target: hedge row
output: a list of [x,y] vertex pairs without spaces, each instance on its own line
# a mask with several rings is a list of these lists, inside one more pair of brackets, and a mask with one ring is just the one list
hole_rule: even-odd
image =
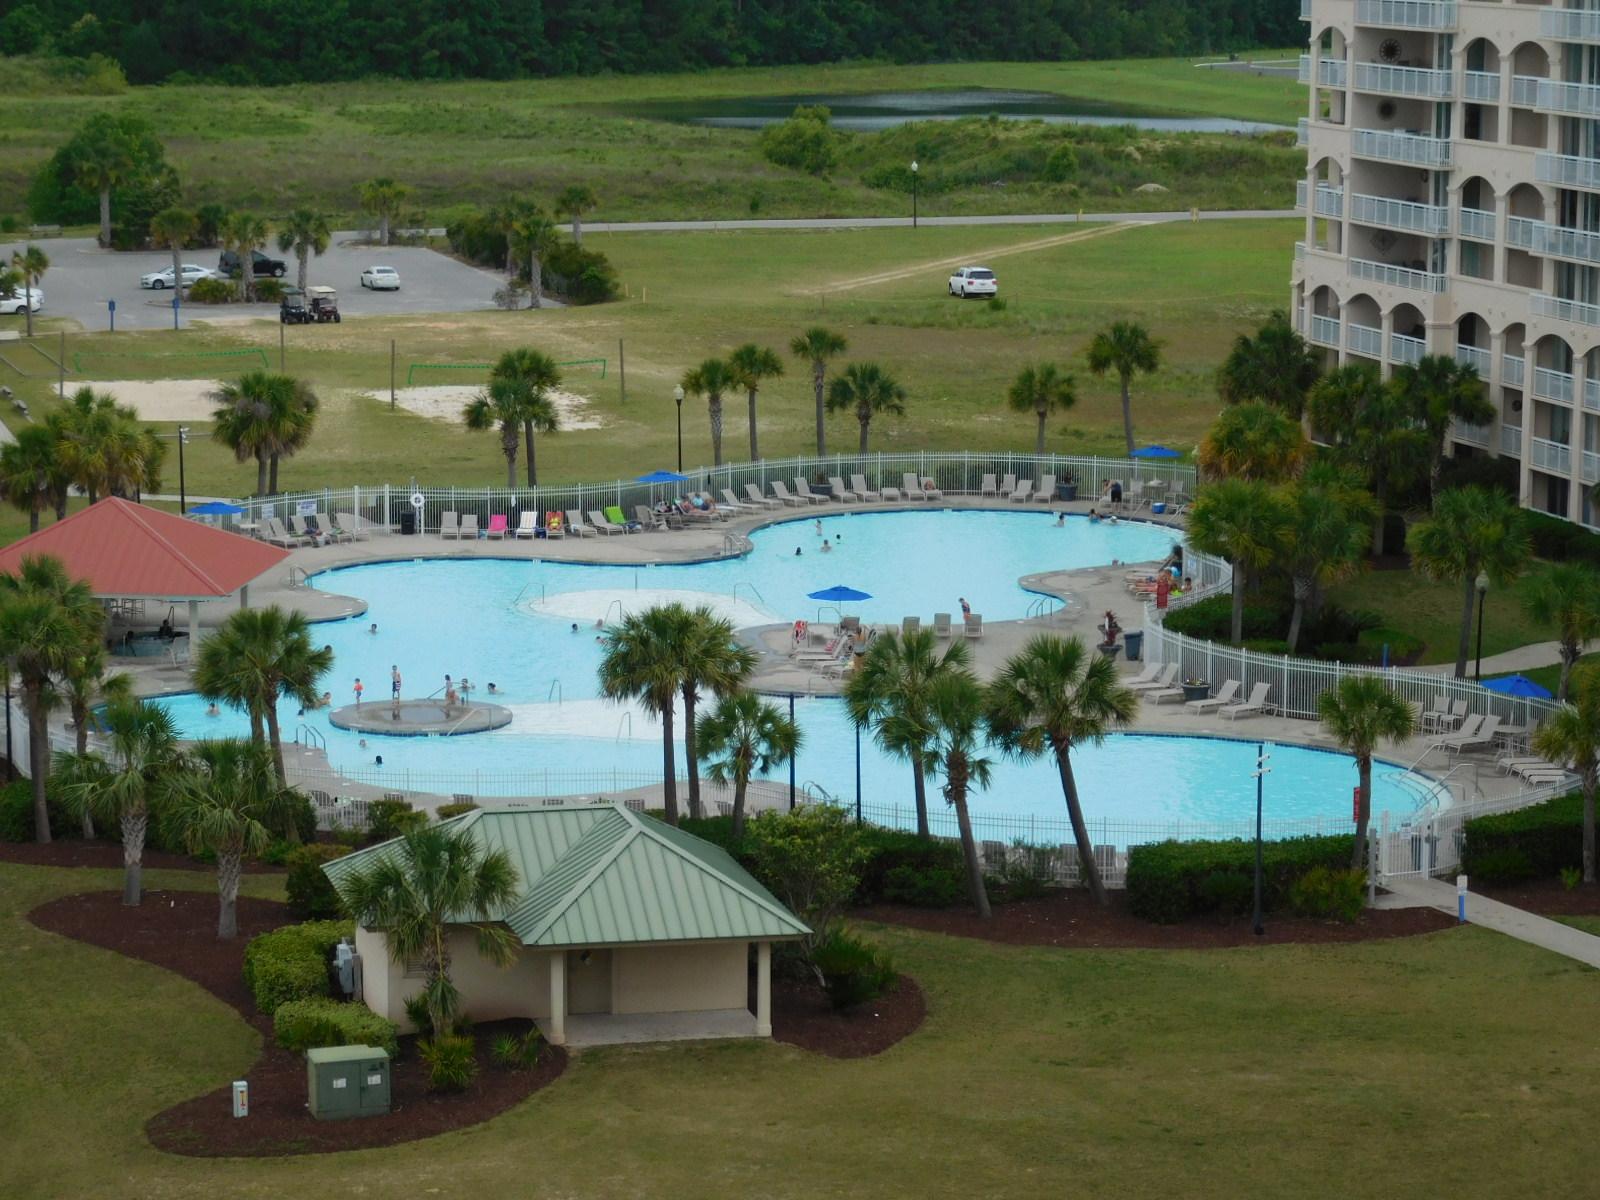
[[273,1018],[274,1037],[279,1046],[292,1051],[301,1051],[325,1046],[364,1045],[382,1047],[394,1055],[397,1048],[397,1025],[379,1016],[360,1003],[343,1003],[324,997],[312,997],[283,1003],[275,1010]]
[[1472,881],[1493,884],[1521,882],[1528,879],[1557,877],[1563,869],[1582,869],[1582,796],[1575,793],[1520,810],[1475,818],[1464,823],[1463,870]]
[[[1253,902],[1254,842],[1237,839],[1224,841],[1171,841],[1135,846],[1129,852],[1126,880],[1128,906],[1135,915],[1160,923],[1175,923],[1196,915],[1213,914],[1229,916],[1249,911]],[[1333,871],[1348,868],[1353,846],[1352,834],[1301,837],[1263,843],[1263,904],[1267,910],[1289,907],[1291,888],[1301,877],[1318,867]]]
[[288,1001],[330,996],[329,963],[335,946],[341,938],[353,935],[353,923],[346,921],[329,920],[282,927],[253,938],[245,950],[243,973],[244,981],[260,1013],[274,1013]]
[[285,887],[288,908],[293,916],[302,921],[329,920],[344,916],[344,910],[336,889],[322,868],[327,863],[353,852],[349,846],[314,842],[294,848],[285,857],[287,872]]

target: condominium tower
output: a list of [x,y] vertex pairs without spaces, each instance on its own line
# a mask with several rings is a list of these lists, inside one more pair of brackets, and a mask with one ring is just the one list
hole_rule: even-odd
[[1426,354],[1449,354],[1479,370],[1497,410],[1490,425],[1453,428],[1455,453],[1498,455],[1518,461],[1522,504],[1594,526],[1598,515],[1588,493],[1600,477],[1600,11],[1535,4],[1402,0],[1301,0],[1301,17],[1310,22],[1310,52],[1300,60],[1300,79],[1309,85],[1309,116],[1299,122],[1299,140],[1309,153],[1297,200],[1305,215],[1305,240],[1296,246],[1291,302],[1299,330],[1338,363],[1371,362],[1385,374]]

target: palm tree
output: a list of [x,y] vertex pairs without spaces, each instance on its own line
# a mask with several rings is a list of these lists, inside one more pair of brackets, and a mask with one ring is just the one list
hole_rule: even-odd
[[1583,803],[1582,864],[1584,883],[1596,882],[1596,827],[1595,802],[1597,779],[1600,775],[1600,679],[1590,667],[1580,672],[1575,688],[1576,703],[1564,705],[1547,718],[1534,735],[1533,744],[1535,751],[1554,762],[1566,764],[1579,774]]
[[524,390],[511,380],[491,378],[487,387],[469,402],[463,410],[464,423],[469,430],[479,432],[499,428],[501,448],[506,460],[507,488],[514,489],[516,485],[516,460],[519,448],[524,407]]
[[698,732],[699,745],[705,755],[709,778],[720,784],[733,783],[732,840],[736,845],[744,830],[746,796],[749,780],[756,774],[765,774],[794,759],[804,740],[798,725],[789,719],[780,709],[751,692],[741,691],[724,696],[716,708],[701,721]]
[[1391,496],[1417,476],[1420,464],[1426,461],[1428,435],[1416,424],[1412,405],[1393,388],[1382,383],[1375,369],[1364,365],[1352,365],[1335,369],[1316,384],[1309,395],[1308,412],[1312,427],[1333,445],[1340,458],[1360,468],[1378,505],[1373,528],[1373,554],[1381,557],[1385,552],[1385,518]]
[[1485,383],[1472,365],[1458,362],[1449,355],[1425,355],[1415,364],[1405,364],[1395,368],[1390,385],[1410,408],[1416,422],[1426,434],[1428,446],[1428,471],[1430,498],[1439,491],[1445,447],[1453,421],[1474,425],[1486,424],[1494,419],[1497,409],[1488,397]]
[[1410,737],[1415,730],[1415,716],[1410,705],[1386,687],[1381,679],[1373,675],[1349,675],[1341,679],[1337,687],[1323,692],[1318,699],[1319,714],[1328,731],[1346,751],[1356,758],[1359,782],[1355,837],[1350,866],[1352,870],[1362,869],[1371,812],[1371,772],[1373,755],[1382,741],[1401,742]]
[[555,226],[539,207],[527,204],[518,214],[512,228],[512,242],[518,254],[529,262],[529,280],[530,308],[542,308],[542,261],[554,244],[556,237]]
[[278,231],[277,244],[280,251],[295,253],[298,266],[297,285],[303,292],[307,285],[308,257],[313,253],[319,257],[327,250],[331,240],[331,230],[327,218],[322,214],[306,208],[299,208],[290,213]]
[[1482,573],[1494,584],[1505,584],[1518,577],[1532,555],[1526,512],[1503,493],[1479,487],[1443,489],[1435,499],[1431,515],[1411,528],[1407,541],[1414,568],[1431,580],[1454,580],[1462,585],[1463,607],[1454,677],[1465,679],[1477,578]]
[[1233,478],[1274,482],[1293,477],[1301,471],[1311,448],[1298,422],[1282,411],[1261,402],[1246,402],[1229,407],[1221,413],[1202,439],[1197,456],[1201,470],[1210,479]]
[[252,741],[260,743],[263,729],[279,785],[287,786],[277,708],[279,698],[292,698],[304,708],[316,704],[321,677],[333,666],[332,650],[312,645],[309,620],[302,614],[272,606],[235,611],[199,648],[193,674],[195,689],[205,698],[245,709],[251,717]]
[[723,417],[722,396],[725,391],[737,385],[728,365],[721,359],[712,358],[685,372],[680,383],[688,395],[707,397],[713,450],[714,465],[720,466],[722,462],[722,443]]
[[281,827],[296,794],[286,789],[274,774],[271,757],[261,746],[237,738],[197,742],[186,755],[184,767],[173,777],[167,819],[191,854],[212,853],[216,857],[219,900],[218,939],[229,940],[237,935],[236,904],[244,857],[263,853],[272,839],[272,829]]
[[857,727],[874,727],[876,740],[883,750],[909,762],[911,766],[918,834],[924,838],[930,836],[925,780],[927,711],[928,695],[933,685],[945,675],[967,669],[970,661],[967,645],[954,640],[941,651],[933,629],[921,629],[903,634],[890,630],[876,638],[847,682],[844,695],[847,710]]
[[102,113],[92,117],[73,140],[70,173],[74,182],[88,191],[99,193],[99,223],[98,244],[103,248],[110,248],[112,239],[111,222],[111,198],[113,190],[128,182],[139,169],[137,149],[125,123],[110,114]]
[[64,406],[52,413],[49,425],[56,437],[55,451],[62,473],[85,492],[92,504],[108,494],[127,498],[158,487],[161,465],[165,456],[165,444],[149,429],[140,425],[135,409],[118,404],[110,393],[97,393],[87,386],[79,388]]
[[[99,641],[86,641],[78,654],[68,660],[61,674],[58,686],[72,721],[75,735],[75,753],[79,756],[87,755],[89,727],[94,706],[101,702],[112,703],[132,696],[132,677],[125,673],[107,674],[108,658],[104,644]],[[81,814],[83,836],[89,840],[95,836],[91,813],[85,809]]]
[[241,297],[247,301],[254,298],[254,253],[266,244],[269,238],[269,227],[264,219],[246,212],[239,211],[229,214],[222,231],[224,246],[237,254],[241,273]]
[[169,207],[155,214],[150,221],[151,238],[156,245],[168,248],[172,254],[173,282],[174,289],[179,289],[183,286],[181,258],[183,247],[196,236],[198,228],[198,218],[193,212],[179,207]]
[[1208,486],[1200,494],[1190,513],[1189,542],[1203,552],[1221,555],[1233,564],[1231,640],[1238,645],[1243,639],[1243,614],[1245,593],[1254,576],[1283,554],[1293,515],[1284,500],[1270,485],[1257,481],[1229,479]]
[[[1587,641],[1600,635],[1600,570],[1587,563],[1570,561],[1553,564],[1527,579],[1523,588],[1523,605],[1531,621],[1556,626],[1560,648],[1561,670],[1556,699],[1566,701],[1573,669],[1582,654]],[[0,452],[0,469],[5,457]]]
[[680,658],[680,693],[683,701],[685,758],[688,782],[690,815],[697,818],[704,815],[701,803],[697,741],[697,705],[702,693],[725,697],[740,691],[759,663],[757,653],[736,640],[732,621],[716,615],[709,606],[701,605],[690,612],[691,623],[678,647]]
[[389,177],[379,177],[361,184],[359,190],[359,201],[363,210],[376,216],[379,221],[379,244],[387,247],[390,243],[392,219],[397,216],[410,189]]
[[38,531],[41,513],[52,506],[68,485],[57,452],[57,437],[50,427],[43,425],[27,425],[16,432],[14,441],[0,448],[0,492],[8,503],[29,515],[29,533]]
[[852,411],[859,423],[860,434],[858,453],[867,455],[870,424],[880,414],[904,415],[905,410],[906,390],[876,363],[850,364],[841,376],[834,379],[828,387],[827,406],[829,411]]
[[1304,412],[1307,394],[1321,373],[1318,354],[1291,325],[1285,311],[1273,312],[1254,336],[1240,334],[1219,370],[1217,383],[1219,395],[1229,405],[1259,400],[1298,421]]
[[517,225],[525,213],[536,210],[530,201],[517,198],[508,198],[489,210],[487,218],[492,227],[502,235],[505,241],[505,252],[504,269],[509,283],[516,279],[516,251],[515,238]]
[[1290,514],[1284,555],[1293,591],[1293,608],[1286,640],[1289,654],[1296,650],[1304,616],[1319,611],[1326,588],[1360,570],[1368,543],[1375,504],[1352,471],[1329,461],[1313,465],[1299,482],[1285,489],[1283,498]]
[[986,705],[989,736],[1004,751],[1021,760],[1031,760],[1049,752],[1055,759],[1078,851],[1080,871],[1096,902],[1103,906],[1107,899],[1086,825],[1071,761],[1072,747],[1086,743],[1098,745],[1112,729],[1129,724],[1138,711],[1138,697],[1120,683],[1112,659],[1089,652],[1081,640],[1046,634],[1034,637],[1004,665],[999,675],[989,684]]
[[309,385],[291,376],[255,370],[230,383],[225,383],[209,396],[214,408],[212,437],[232,449],[238,462],[254,457],[257,463],[257,495],[264,496],[277,491],[277,467],[281,456],[291,455],[306,445],[313,430],[318,401]]
[[581,247],[583,217],[598,205],[598,199],[593,191],[585,185],[570,185],[561,192],[556,201],[555,210],[558,215],[565,216],[570,221],[573,243]]
[[922,734],[929,771],[944,777],[943,794],[955,811],[971,899],[980,918],[989,919],[992,915],[968,808],[968,799],[971,788],[987,788],[991,775],[992,761],[981,753],[984,741],[984,691],[970,672],[963,669],[944,673],[931,685],[926,698],[926,722]]
[[85,582],[71,579],[60,560],[46,556],[25,556],[17,572],[0,573],[0,652],[20,684],[22,705],[29,721],[29,771],[33,792],[36,841],[51,842],[45,782],[49,771],[48,713],[58,700],[58,681],[73,660],[102,638],[105,613]]
[[783,365],[776,353],[770,349],[753,343],[745,343],[730,353],[728,363],[734,386],[745,388],[748,395],[750,454],[752,461],[760,460],[757,435],[757,393],[762,383],[767,379],[779,377],[783,374]]
[[459,994],[450,977],[451,963],[450,940],[452,930],[464,928],[474,931],[478,953],[497,966],[506,967],[515,961],[520,943],[505,925],[488,917],[505,910],[517,897],[518,875],[506,850],[483,848],[470,830],[434,823],[410,830],[392,844],[392,852],[375,858],[372,864],[339,879],[336,886],[341,898],[360,926],[384,933],[392,962],[421,962],[425,981],[422,990],[430,1028],[424,1032],[436,1038],[449,1033],[460,1010]]
[[160,706],[123,698],[111,703],[102,720],[109,751],[57,756],[56,773],[63,780],[62,793],[67,806],[119,826],[124,850],[124,905],[135,906],[141,902],[142,855],[150,820],[168,795],[174,772],[181,762],[176,725],[168,711]]
[[525,440],[527,481],[530,488],[537,485],[534,433],[553,433],[559,430],[559,414],[548,394],[561,386],[562,375],[555,361],[548,355],[528,347],[520,347],[502,353],[491,370],[490,381],[503,381],[515,387],[521,398],[523,435]]
[[1037,420],[1035,454],[1044,454],[1047,417],[1053,412],[1071,408],[1076,402],[1075,382],[1072,376],[1061,374],[1055,365],[1048,363],[1024,367],[1015,378],[1008,393],[1008,404],[1014,411],[1033,412]]
[[603,658],[599,671],[600,695],[612,700],[637,700],[661,721],[663,737],[663,779],[665,820],[676,826],[678,817],[673,725],[674,708],[684,677],[682,648],[691,638],[695,618],[684,605],[673,603],[627,615],[618,625],[608,626],[603,636]]
[[27,245],[23,249],[13,252],[11,260],[12,265],[20,275],[28,296],[28,302],[23,305],[26,326],[26,336],[32,338],[34,331],[33,320],[32,293],[42,289],[42,277],[49,268],[50,262],[46,252],[34,245]]
[[1152,373],[1160,367],[1160,345],[1142,325],[1133,322],[1117,321],[1106,330],[1096,333],[1087,350],[1087,360],[1091,371],[1100,377],[1114,371],[1119,379],[1126,448],[1130,455],[1134,449],[1130,387],[1132,376],[1138,372]]
[[825,457],[825,393],[826,371],[829,361],[847,351],[848,343],[843,336],[823,327],[813,327],[792,339],[789,348],[792,355],[810,364],[814,391],[817,457]]

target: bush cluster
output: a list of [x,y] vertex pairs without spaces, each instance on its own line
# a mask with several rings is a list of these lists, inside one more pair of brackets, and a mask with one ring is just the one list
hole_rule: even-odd
[[[17,779],[0,788],[0,841],[13,842],[31,842],[35,838],[32,787],[28,779]],[[51,828],[55,828],[54,815]]]
[[286,926],[254,937],[245,950],[243,970],[244,981],[260,1013],[274,1013],[287,1001],[330,996],[329,967],[334,946],[344,937],[353,936],[352,922],[329,920]]
[[1300,916],[1355,923],[1365,906],[1366,876],[1360,871],[1316,866],[1292,882],[1289,888],[1288,900],[1291,911]]
[[397,1049],[397,1029],[394,1023],[375,1014],[363,1004],[339,1002],[325,997],[311,997],[284,1002],[273,1013],[274,1038],[279,1046],[292,1051],[299,1051],[328,1046],[361,1045],[380,1047],[394,1055]]
[[502,1034],[495,1038],[491,1051],[494,1060],[499,1066],[513,1070],[525,1070],[536,1066],[541,1056],[545,1043],[541,1033],[536,1026],[522,1035]]
[[[1383,628],[1379,615],[1365,611],[1352,611],[1327,603],[1315,616],[1305,615],[1296,654],[1303,657],[1357,664],[1379,664],[1386,641],[1390,646],[1390,662],[1415,660],[1425,646],[1420,640],[1398,631]],[[1245,603],[1243,614],[1244,647],[1259,653],[1288,654],[1286,637],[1293,607],[1288,595],[1264,591]],[[1170,631],[1201,639],[1226,643],[1231,641],[1231,595],[1216,595],[1168,614],[1164,623]]]
[[[597,250],[579,245],[566,238],[557,237],[541,260],[541,283],[546,290],[578,305],[599,303],[614,299],[621,291],[614,267],[604,254]],[[452,251],[466,260],[498,270],[505,270],[509,242],[504,229],[487,213],[470,209],[446,226],[446,236]],[[519,307],[522,293],[514,287],[503,289],[507,294],[503,308]],[[524,260],[513,264],[518,280],[527,280],[529,264]]]
[[[1254,842],[1237,839],[1222,841],[1163,842],[1136,846],[1129,851],[1126,886],[1129,908],[1135,915],[1161,923],[1175,923],[1197,915],[1235,916],[1248,911],[1253,901]],[[1265,843],[1263,850],[1263,904],[1266,909],[1281,909],[1290,903],[1290,893],[1295,883],[1316,867],[1335,872],[1346,868],[1352,852],[1353,834],[1300,837]]]
[[321,867],[327,863],[350,853],[350,847],[320,843],[311,843],[292,849],[285,857],[287,872],[285,887],[288,907],[292,915],[302,921],[334,919],[344,915],[341,901],[331,881]]
[[1532,536],[1534,553],[1537,557],[1554,561],[1576,560],[1600,565],[1600,536],[1577,524],[1530,510],[1527,514],[1527,523]]
[[437,818],[441,821],[447,820],[480,809],[479,805],[471,801],[464,801],[439,806],[436,811]]
[[964,868],[959,843],[944,839],[925,839],[909,832],[866,826],[861,829],[861,839],[867,853],[855,902],[865,904],[882,901],[934,908],[948,907],[962,903],[966,894]]
[[897,974],[887,954],[842,931],[834,930],[817,944],[811,955],[811,962],[821,977],[824,991],[835,1009],[848,1009],[885,994],[894,984]]
[[1513,883],[1529,879],[1558,877],[1564,869],[1581,869],[1582,849],[1582,795],[1572,794],[1519,810],[1474,818],[1464,823],[1463,870],[1473,881],[1492,884]]
[[375,842],[388,841],[427,823],[427,814],[417,810],[406,800],[384,799],[370,802],[368,808],[368,839]]
[[436,1036],[419,1044],[419,1051],[428,1069],[428,1089],[437,1092],[457,1092],[465,1090],[477,1073],[477,1065],[474,1039],[470,1036],[458,1035]]
[[240,290],[238,284],[231,280],[220,278],[202,278],[195,281],[188,290],[187,299],[189,303],[208,304],[220,304],[231,303],[238,299]]

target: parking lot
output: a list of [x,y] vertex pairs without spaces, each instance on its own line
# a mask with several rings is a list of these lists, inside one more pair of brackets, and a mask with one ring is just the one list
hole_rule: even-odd
[[[308,284],[337,287],[341,312],[344,316],[460,312],[493,309],[493,292],[503,284],[503,275],[473,267],[428,249],[413,247],[377,247],[353,244],[355,233],[336,233],[327,253],[309,261]],[[171,252],[116,252],[99,249],[92,238],[60,238],[35,241],[51,259],[41,285],[46,301],[41,315],[74,319],[87,330],[105,330],[110,322],[109,300],[116,301],[115,328],[129,330],[171,327],[173,292],[141,289],[141,275],[172,266]],[[181,306],[179,320],[227,321],[276,316],[277,304]],[[371,292],[359,286],[361,270],[371,265],[393,266],[402,279],[400,291]],[[216,269],[219,249],[184,251],[180,260]],[[295,283],[297,266],[293,257],[270,246],[263,251],[287,264],[286,282]],[[0,244],[0,261],[6,261],[20,243]],[[23,323],[20,316],[0,318],[0,328]]]

